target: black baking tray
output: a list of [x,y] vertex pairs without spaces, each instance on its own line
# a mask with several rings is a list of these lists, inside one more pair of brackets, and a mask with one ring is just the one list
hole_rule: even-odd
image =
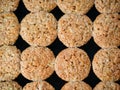
[[[89,42],[85,45],[81,47],[78,47],[86,51],[87,53],[90,58],[91,61],[91,63],[94,55],[100,48],[99,46],[97,46],[93,40],[93,38],[91,38]],[[62,86],[67,82],[63,80],[58,77],[55,72],[47,79],[45,80],[50,83],[56,90],[60,90]],[[18,7],[16,11],[14,12],[18,18],[18,19],[20,23],[22,19],[29,13],[30,13],[25,7],[22,1],[23,0],[20,0],[19,6]],[[49,46],[47,47],[50,48],[54,53],[56,57],[58,53],[62,50],[66,48],[59,40],[58,38]],[[92,69],[92,67],[88,77],[86,79],[82,80],[87,83],[93,88],[94,88],[96,84],[100,82],[100,81],[93,72]],[[21,50],[21,52],[28,47],[29,47],[29,43],[28,45],[21,37],[20,35],[19,37],[15,44],[17,47],[17,48]],[[96,17],[100,14],[96,9],[95,6],[93,6],[86,15],[93,21],[94,21]],[[15,80],[16,81],[23,87],[28,83],[33,81],[28,80],[25,78],[20,74]],[[50,12],[56,17],[57,20],[61,19],[59,18],[65,14],[63,13],[62,12],[57,6],[55,9]],[[118,81],[117,83],[119,83]]]

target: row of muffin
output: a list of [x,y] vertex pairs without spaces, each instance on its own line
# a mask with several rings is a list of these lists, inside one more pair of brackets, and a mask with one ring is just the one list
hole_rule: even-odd
[[22,88],[17,82],[13,81],[8,81],[4,82],[0,82],[0,90],[55,90],[54,87],[45,81],[40,81],[32,82],[27,84]]
[[[97,3],[96,1],[96,7],[99,12],[100,10],[102,14],[98,16],[94,22],[94,30],[93,32],[94,40],[99,46],[103,48],[107,48],[106,50],[102,51],[103,50],[96,52],[98,53],[94,56],[93,65],[93,71],[97,73],[95,74],[99,77],[105,77],[100,79],[102,79],[102,80],[110,82],[110,81],[115,82],[115,78],[110,76],[113,75],[117,77],[119,77],[118,80],[120,80],[120,71],[118,68],[120,68],[120,59],[119,57],[120,53],[119,51],[120,49],[116,50],[118,49],[111,49],[114,47],[118,47],[120,44],[120,14],[117,14],[118,13],[120,12],[120,1],[116,0],[116,1],[109,0],[109,3],[107,3],[103,5],[100,6],[98,1]],[[112,6],[114,2],[115,3],[118,2],[118,5]],[[109,9],[106,9],[109,11],[105,11],[105,7],[108,7],[109,5]],[[113,13],[111,14],[101,15],[105,13]],[[104,0],[100,3],[106,2],[108,0]],[[119,75],[116,76],[115,73]],[[113,10],[115,9],[116,7],[116,10]],[[99,56],[103,55],[102,56],[102,57]],[[117,50],[118,52],[115,51]],[[109,63],[112,62],[114,63]],[[112,7],[113,9],[111,9]],[[115,64],[116,61],[116,65]],[[114,67],[114,71],[113,69]],[[114,11],[111,11],[112,10]],[[116,12],[117,10],[117,13]],[[118,59],[115,59],[116,58]],[[115,68],[116,67],[116,70]],[[99,70],[101,71],[98,71]],[[103,72],[105,73],[102,73]],[[109,78],[110,77],[112,78]]]
[[[24,1],[26,7],[34,9],[38,8],[39,9],[44,11],[33,13],[28,14],[22,21],[21,26],[21,33],[20,33],[22,37],[28,44],[36,46],[47,46],[54,42],[58,33],[58,37],[63,44],[68,47],[79,47],[87,43],[89,39],[93,36],[94,40],[100,47],[105,48],[119,46],[120,44],[120,31],[119,33],[120,25],[120,19],[119,21],[120,15],[116,13],[114,14],[102,14],[98,16],[92,26],[92,22],[86,15],[82,15],[79,13],[72,13],[66,14],[58,21],[58,25],[57,22],[57,21],[54,16],[50,13],[44,12],[45,11],[50,11],[46,8],[48,8],[51,10],[52,10],[54,5],[54,7],[56,6],[54,2],[55,1],[41,1],[37,0],[33,2],[34,1],[23,0],[23,3]],[[19,24],[16,16],[11,12],[7,12],[5,13],[1,13],[0,16],[0,25],[1,29],[0,33],[1,37],[0,41],[0,45],[4,45],[5,44],[10,45],[8,44],[13,45],[17,39],[19,34],[20,25]],[[6,3],[5,0],[3,1],[1,1],[1,12],[6,11],[15,11],[19,3],[19,0],[14,1],[8,0]],[[115,8],[119,6],[119,1],[108,1],[106,2],[98,0],[100,1],[95,0],[96,4],[103,3],[110,3],[110,5],[114,5],[114,3],[116,7]],[[60,3],[64,4],[59,6],[64,7],[64,5],[69,5],[67,4],[74,5],[74,4],[69,4],[74,1],[63,1],[59,2],[59,0],[58,1],[58,3]],[[86,1],[81,3],[77,1],[74,2],[75,3],[80,3],[77,5],[81,4],[85,6],[89,1]],[[9,6],[8,2],[11,2]],[[12,4],[12,6],[10,9],[10,5]],[[4,7],[2,6],[6,6],[6,8]],[[40,6],[39,4],[40,2]],[[50,8],[51,5],[51,9]]]
[[[58,32],[58,37],[63,44],[68,47],[79,47],[87,43],[88,41],[91,37],[92,35],[94,38],[94,40],[98,45],[99,46],[103,48],[115,47],[120,45],[120,34],[119,29],[120,23],[119,25],[120,20],[119,19],[120,15],[118,14],[116,14],[120,12],[120,1],[118,0],[105,0],[107,1],[99,0],[74,0],[56,0],[40,1],[42,0],[31,1],[27,0],[23,0],[23,2],[28,10],[32,13],[28,15],[23,19],[21,26],[22,27],[24,27],[21,30],[21,35],[25,41],[31,45],[46,46],[50,45],[55,39],[56,37],[55,35],[56,33],[54,29],[55,29],[57,25],[56,24],[55,25],[56,21],[51,14],[51,16],[40,11],[45,11],[49,12],[55,8],[56,6],[57,5],[64,14],[65,12],[65,15],[58,21],[58,25],[57,30],[58,28],[57,34]],[[95,4],[96,9],[101,13],[105,13],[100,15],[99,15],[94,22],[94,25],[92,25],[92,23],[90,19],[85,15],[90,9],[93,5],[95,2]],[[40,32],[38,30],[44,27],[38,25],[41,24],[45,27],[42,33],[42,36],[41,34],[37,34],[37,36],[32,35],[30,27],[29,29],[28,27],[31,26],[32,29],[39,29],[35,32],[32,34]],[[31,22],[31,20],[33,21],[36,19],[40,20],[35,22]],[[45,38],[41,40],[37,40],[40,38]],[[30,18],[30,17],[34,17],[34,20]],[[30,32],[26,32],[28,28]],[[37,17],[42,17],[42,20],[39,18]],[[93,30],[93,34],[92,32],[92,28],[94,28]],[[46,30],[47,29],[51,30],[50,31]],[[54,32],[53,33],[49,33],[51,32],[49,31]],[[48,19],[47,15],[50,18]],[[44,19],[45,20],[44,22],[42,21]],[[30,21],[27,19],[31,19]],[[49,39],[47,38],[48,36],[49,38]],[[51,21],[49,20],[50,19],[51,19]],[[42,42],[43,44],[40,43]],[[54,23],[54,27],[53,25]],[[44,40],[44,44],[43,42]],[[45,42],[46,40],[46,44]]]
[[[7,82],[0,82],[0,90],[51,90],[55,90],[55,88],[51,85],[45,81],[37,81],[26,84],[23,88],[23,89],[22,88],[17,82],[13,81],[9,81]],[[78,82],[70,82],[65,84],[61,89],[62,90],[75,90],[73,89],[78,90],[92,90],[92,88],[86,83],[82,81]],[[110,90],[120,90],[120,88],[119,84],[111,82],[99,82],[94,88],[93,90],[105,90],[103,89]]]
[[13,81],[12,80],[16,78],[19,75],[20,71],[20,51],[14,46],[3,46],[6,45],[13,45],[18,38],[20,26],[18,20],[16,16],[13,12],[14,11],[17,9],[19,2],[19,0],[0,0],[0,90],[22,90],[22,88],[17,82]]
[[93,35],[94,40],[98,46],[102,47],[100,48],[105,48],[118,47],[120,44],[120,15],[116,13],[114,14],[100,14],[92,24],[92,21],[87,17],[89,16],[77,14],[72,13],[66,14],[60,18],[58,22],[52,14],[47,12],[41,11],[42,12],[32,13],[31,13],[25,16],[25,17],[22,21],[20,26],[17,18],[14,13],[10,12],[0,13],[0,37],[1,35],[0,41],[0,45],[5,45],[3,44],[9,45],[13,45],[18,38],[19,34],[19,28],[20,30],[20,34],[25,41],[29,44],[33,46],[47,46],[53,43],[57,36],[58,36],[59,40],[67,47],[79,47],[87,43]]
[[[39,81],[44,80],[51,76],[55,69],[56,74],[62,79],[66,81],[73,82],[84,80],[89,74],[91,66],[91,63],[89,58],[86,52],[81,49],[77,48],[67,48],[63,50],[58,54],[56,58],[55,57],[53,52],[48,48],[47,47],[31,46],[27,48],[21,53],[20,52],[15,46],[7,46],[5,45],[0,47],[0,81],[7,81],[14,80],[20,73],[26,78],[33,81]],[[102,49],[97,52],[94,56],[92,63],[93,70],[95,74],[98,78],[104,82],[108,82],[116,81],[120,80],[120,49],[116,48],[112,48],[108,49]]]
[[[77,81],[85,79],[88,75],[90,71],[91,65],[90,59],[89,58],[86,52],[81,49],[77,48],[68,48],[63,50],[58,54],[56,58],[55,57],[53,53],[49,48],[45,47],[31,46],[26,49],[22,52],[22,55],[20,52],[15,46],[6,46],[6,45],[0,47],[0,60],[1,64],[0,66],[1,70],[0,81],[11,80],[12,80],[18,76],[20,72],[24,75],[23,76],[30,80],[36,81],[37,80],[44,80],[50,76],[54,71],[54,68],[59,77],[66,81]],[[120,62],[120,49],[116,48],[111,48],[109,49],[102,49],[97,52],[94,56],[93,63],[92,62],[93,68],[93,70],[100,80],[105,81],[116,81],[120,79],[119,75],[120,71],[120,66],[119,68]],[[55,64],[55,68],[54,66]],[[14,65],[14,69],[13,67]]]
[[[58,36],[60,40],[65,46],[70,47],[79,47],[83,45],[93,36],[94,40],[100,47],[105,48],[111,47],[118,46],[120,45],[120,31],[119,33],[120,25],[120,19],[119,21],[120,15],[116,13],[114,14],[102,14],[97,17],[92,26],[92,22],[91,21],[87,16],[73,13],[65,14],[58,22],[58,27],[57,26],[57,22],[53,15],[49,13],[45,12],[43,12],[47,10],[42,9],[44,10],[44,11],[33,13],[28,14],[23,20],[21,24],[21,35],[25,41],[31,45],[47,46],[51,44],[56,38],[57,36],[56,34],[58,33]],[[12,12],[8,12],[10,13],[1,13],[0,16],[0,30],[1,28],[0,35],[1,35],[0,44],[1,45],[7,44],[8,45],[13,45],[17,39],[20,27],[20,26],[16,17]],[[8,0],[6,3],[5,0],[3,1],[1,1],[1,6],[0,10],[1,12],[6,11],[12,11],[16,10],[17,6],[18,6],[19,0],[14,1]],[[46,5],[51,3],[53,4],[53,1],[47,2],[36,0],[35,2],[31,1],[23,0],[23,1],[27,7],[26,3],[29,6],[34,6],[34,3],[37,8],[38,8],[38,2],[45,8],[52,6],[52,5]],[[113,1],[115,0],[105,2],[100,0],[98,1],[96,0],[96,4],[99,4],[99,1],[102,3],[106,3],[109,2],[111,6],[114,5],[114,8],[110,8],[113,9],[117,7],[118,9],[115,10],[119,10],[119,1]],[[65,5],[72,2],[73,1],[67,2],[69,1],[62,1],[60,2],[64,4],[59,6],[63,6]],[[73,3],[81,3],[77,1],[76,1]],[[10,5],[7,3],[11,1]],[[92,27],[94,28],[92,34]],[[86,3],[88,1],[86,1],[82,3]],[[12,7],[10,7],[11,3],[12,5]],[[58,1],[58,3],[60,3],[59,0]],[[40,5],[39,8],[41,7]]]
[[[85,1],[81,0],[34,0],[36,1],[30,0],[23,0],[24,3],[28,11],[29,10],[30,12],[34,12],[45,11],[50,12],[52,10],[57,6],[60,8],[63,13],[69,13],[76,12],[74,13],[79,12],[81,14],[86,14],[91,8],[95,3],[95,5],[96,9],[101,13],[119,13],[120,11],[120,0],[83,0]],[[19,4],[19,1],[21,0],[1,0],[0,3],[0,12],[4,12],[15,11],[17,8]]]

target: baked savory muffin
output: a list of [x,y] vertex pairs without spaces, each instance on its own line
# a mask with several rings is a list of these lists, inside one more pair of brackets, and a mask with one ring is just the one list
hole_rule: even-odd
[[20,73],[20,59],[21,61],[20,56],[21,55],[20,50],[17,49],[16,46],[1,46],[0,49],[0,81],[7,81],[14,80]]
[[88,75],[90,71],[91,64],[88,56],[85,51],[82,50],[78,48],[69,48],[62,50],[57,56],[55,62],[55,70],[57,75],[62,79],[66,81],[79,81],[85,79]]
[[116,47],[120,45],[120,15],[116,13],[114,14],[101,14],[98,16],[97,17],[94,22],[93,27],[94,25],[93,36],[94,40],[98,46],[100,46],[102,48],[107,48]]
[[120,0],[95,0],[95,6],[97,10],[101,13],[119,13],[120,11]]
[[21,72],[24,77],[30,80],[34,81],[38,81],[43,80],[49,77],[54,71],[54,62],[55,58],[53,53],[49,48],[45,47],[37,47],[31,46],[29,47],[22,52],[21,59],[22,59],[21,64]]
[[74,13],[72,12],[78,13],[79,12],[81,14],[85,14],[90,10],[94,3],[94,0],[56,0],[56,2],[58,6],[61,10],[62,12],[67,13]]
[[23,88],[23,90],[55,90],[54,87],[45,81],[39,81],[35,82],[27,83]]
[[34,12],[45,11],[49,12],[55,8],[56,6],[55,0],[23,0],[24,3],[26,7],[29,11]]
[[94,88],[93,90],[120,90],[120,85],[116,83],[112,82],[99,82]]
[[22,90],[22,88],[17,82],[13,81],[8,81],[6,82],[0,82],[0,90]]
[[47,46],[54,42],[55,38],[56,40],[57,34],[57,21],[54,16],[50,13],[49,13],[42,11],[41,12],[31,13],[25,16],[26,17],[22,20],[21,25],[21,29],[20,34],[25,41],[29,44],[35,46]]
[[85,15],[81,15],[77,13],[78,14],[72,13],[68,14],[66,14],[60,18],[60,20],[58,22],[58,37],[59,39],[65,46],[70,47],[78,47],[82,46],[87,43],[90,39],[92,35],[92,29],[93,25],[91,20]]
[[90,86],[84,82],[82,81],[78,81],[80,82],[69,82],[64,85],[61,89],[62,90],[92,90],[91,86]]
[[110,48],[106,49],[102,49],[98,51],[95,55],[92,63],[93,67],[93,70],[96,75],[100,80],[105,81],[115,81],[120,80],[120,49],[118,48]]
[[0,0],[0,13],[3,12],[8,12],[15,11],[17,8],[19,4],[19,1],[21,0]]
[[0,13],[0,46],[3,45],[13,45],[16,41],[18,38],[19,34],[19,30],[20,26],[17,18],[13,12],[3,12],[5,13]]

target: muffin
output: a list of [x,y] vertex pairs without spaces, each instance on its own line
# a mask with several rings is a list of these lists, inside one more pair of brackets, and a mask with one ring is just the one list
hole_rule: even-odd
[[102,48],[107,48],[118,47],[120,44],[120,15],[116,13],[114,14],[101,14],[98,16],[97,17],[94,22],[93,27],[94,25],[93,36],[94,40],[96,44]]
[[24,77],[30,80],[35,81],[45,80],[46,78],[50,77],[50,76],[54,71],[54,62],[55,58],[53,53],[49,48],[45,47],[37,47],[31,46],[29,47],[22,52],[21,57],[22,61],[21,62],[21,72]]
[[94,0],[83,0],[85,1],[81,0],[56,0],[56,2],[58,6],[61,10],[62,12],[67,13],[78,13],[78,12],[83,15],[84,14],[85,14],[90,10],[94,3]]
[[99,82],[94,88],[93,90],[120,90],[120,85],[116,83],[112,82]]
[[7,81],[14,80],[16,77],[17,79],[17,77],[20,73],[20,59],[21,61],[20,57],[21,53],[20,52],[16,47],[17,46],[5,46],[7,45],[0,47],[0,81]]
[[95,6],[97,10],[101,13],[119,13],[120,11],[120,0],[95,0]]
[[85,51],[82,50],[78,48],[69,48],[62,50],[57,56],[55,62],[55,71],[58,76],[62,79],[66,81],[79,81],[85,79],[88,75],[90,71],[91,64],[88,56]]
[[24,4],[29,11],[32,12],[46,11],[49,12],[55,8],[56,6],[55,0],[23,0]]
[[21,28],[20,35],[22,36],[23,40],[24,40],[29,44],[33,46],[47,46],[53,43],[57,36],[57,21],[54,16],[50,13],[49,13],[42,11],[41,12],[33,13],[31,13],[25,16],[26,17],[22,20],[21,24]]
[[[16,41],[18,38],[19,34],[19,30],[20,26],[17,18],[13,12],[3,12],[5,13],[0,13],[0,46],[3,45],[13,45]],[[4,0],[6,1],[8,0]]]
[[11,12],[16,10],[19,4],[19,1],[21,0],[0,0],[0,13],[3,12]]
[[78,14],[72,13],[68,14],[66,14],[60,18],[60,20],[58,22],[58,37],[59,39],[65,46],[70,47],[78,47],[82,46],[87,43],[90,39],[92,35],[92,29],[93,25],[91,20],[85,15],[81,15],[77,13]]
[[17,82],[13,81],[8,81],[6,82],[0,82],[0,90],[22,90],[22,88]]
[[105,81],[115,81],[120,80],[120,49],[116,48],[111,48],[107,49],[102,49],[98,51],[95,55],[92,63],[93,67],[93,70],[96,75],[100,80]]
[[23,90],[55,90],[54,87],[45,81],[39,81],[35,82],[27,83],[23,88]]
[[92,90],[92,89],[89,85],[82,81],[78,81],[80,82],[69,82],[64,85],[61,89],[62,90]]

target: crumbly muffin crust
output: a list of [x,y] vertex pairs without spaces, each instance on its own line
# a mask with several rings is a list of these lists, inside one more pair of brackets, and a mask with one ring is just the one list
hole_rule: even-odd
[[98,16],[97,16],[96,20],[95,20],[93,25],[94,27],[93,32],[93,36],[94,40],[98,46],[100,46],[102,48],[107,48],[116,47],[120,45],[120,15],[116,13],[114,14],[101,14]]
[[55,58],[53,52],[49,49],[46,47],[37,47],[31,46],[29,47],[22,52],[21,59],[22,59],[21,64],[21,72],[24,77],[30,80],[35,81],[43,80],[49,77],[54,71],[54,62]]
[[120,0],[95,0],[95,6],[97,10],[101,13],[119,13],[120,11]]
[[120,85],[116,83],[112,82],[99,82],[94,88],[93,90],[120,90]]
[[96,75],[100,80],[105,81],[115,81],[120,80],[120,49],[116,48],[111,48],[107,49],[102,49],[98,51],[95,55],[92,63],[93,67],[93,70]]
[[16,47],[17,46],[5,46],[7,45],[0,47],[0,81],[7,81],[14,80],[20,73],[20,59],[21,61],[20,57],[21,53],[20,52]]
[[3,45],[13,45],[16,41],[18,38],[19,34],[19,30],[20,26],[17,18],[13,12],[3,12],[5,13],[0,13],[0,46]]
[[91,66],[89,58],[87,54],[82,50],[78,48],[67,48],[60,52],[56,58],[55,65],[55,70],[57,75],[62,79],[66,81],[77,81],[85,79],[88,75],[90,71],[90,66]]
[[94,3],[94,0],[56,0],[57,5],[58,5],[62,12],[63,11],[65,13],[74,13],[72,12],[78,13],[78,12],[83,15],[84,14],[85,14],[90,10]]
[[15,11],[17,8],[19,4],[19,1],[21,0],[0,0],[0,13],[3,12],[8,12]]
[[22,20],[21,25],[21,29],[20,34],[25,41],[29,44],[35,46],[47,46],[54,42],[55,38],[56,40],[57,34],[57,21],[54,16],[50,13],[49,13],[42,11],[41,12],[31,13],[25,16],[26,17]]
[[39,81],[35,82],[27,83],[23,88],[23,90],[55,90],[54,87],[47,82],[45,81]]
[[61,89],[62,90],[92,90],[91,86],[90,86],[86,83],[82,81],[78,81],[80,82],[69,82],[64,85]]
[[92,35],[92,27],[93,25],[91,20],[85,15],[76,14],[70,13],[72,14],[66,14],[63,16],[62,16],[58,22],[58,37],[63,44],[68,47],[78,47],[82,46],[87,43],[90,39]]
[[6,81],[8,82],[0,82],[0,90],[22,90],[22,88],[17,82],[13,81],[8,81],[10,82]]
[[49,12],[55,8],[56,6],[55,0],[23,0],[24,3],[26,7],[29,11],[34,12],[45,11]]

